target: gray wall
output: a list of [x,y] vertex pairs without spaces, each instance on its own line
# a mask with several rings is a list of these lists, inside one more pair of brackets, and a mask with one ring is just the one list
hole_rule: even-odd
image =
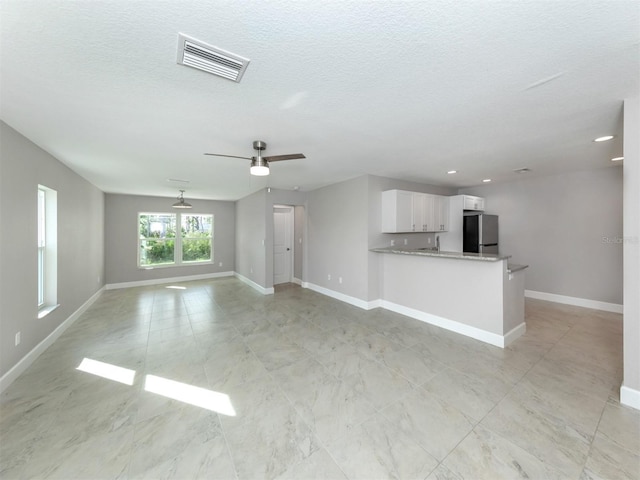
[[214,264],[145,269],[137,268],[138,212],[170,212],[175,210],[170,207],[175,202],[175,198],[112,194],[106,194],[106,282],[111,284],[150,280],[233,271],[235,267],[235,203],[231,202],[193,199],[187,197],[187,201],[194,206],[189,212],[214,215]]
[[[105,281],[104,250],[104,194],[98,189],[4,123],[0,123],[0,259],[0,375],[4,375],[103,286]],[[37,187],[39,183],[57,191],[58,229],[58,269],[57,298],[60,307],[42,319],[37,319]],[[14,338],[17,331],[21,331],[21,345],[14,347]]]
[[[307,195],[302,192],[269,188],[265,188],[236,202],[236,272],[249,279],[261,286],[268,289],[273,287],[273,205],[301,206],[297,208],[295,221],[296,237],[301,233],[303,241],[306,237],[304,215]],[[304,252],[307,244],[303,242],[302,249],[296,242],[294,263],[296,278],[304,280],[305,259]]]
[[[235,202],[236,208],[236,230],[235,271],[241,275],[264,287],[266,286],[266,244],[265,246],[267,213],[265,205],[266,201],[266,188]],[[270,211],[269,216],[273,217]]]
[[[308,262],[307,281],[319,286],[363,300],[368,299],[368,179],[367,175],[308,192],[307,224],[308,234]],[[340,276],[344,277],[341,285],[338,280]]]
[[606,240],[622,237],[622,167],[611,166],[595,170],[575,172],[555,176],[526,178],[515,182],[462,189],[460,193],[482,196],[486,199],[486,212],[500,216],[500,253],[513,255],[512,262],[530,265],[526,272],[526,289],[536,291],[618,304],[622,304],[623,272],[622,244]]
[[625,259],[624,268],[624,376],[623,385],[640,393],[640,216],[640,142],[638,134],[640,130],[640,97],[624,101],[624,237],[625,241],[623,246]]

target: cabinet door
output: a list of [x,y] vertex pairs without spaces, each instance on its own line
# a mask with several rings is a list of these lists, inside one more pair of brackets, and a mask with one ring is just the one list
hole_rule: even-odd
[[411,232],[413,225],[413,201],[412,192],[396,190],[391,190],[382,192],[382,231],[385,233],[390,233]]
[[411,231],[426,231],[425,218],[425,199],[426,195],[424,194],[414,192],[412,195],[412,204],[413,208],[412,215],[412,227]]
[[448,197],[440,196],[434,196],[434,231],[439,232],[446,231],[448,230],[449,214],[449,201]]
[[432,232],[437,230],[437,221],[435,211],[435,202],[436,196],[429,194],[425,194],[424,204],[423,227],[423,231],[428,232]]
[[396,232],[409,232],[413,231],[413,197],[411,192],[401,191],[397,191],[396,225]]

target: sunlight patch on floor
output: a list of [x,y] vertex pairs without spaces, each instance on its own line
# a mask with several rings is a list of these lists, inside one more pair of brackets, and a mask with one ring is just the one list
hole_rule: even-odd
[[133,385],[136,372],[133,370],[94,360],[88,358],[84,358],[81,363],[76,369],[88,373],[104,378],[128,385]]
[[229,396],[225,394],[175,381],[152,375],[147,375],[145,381],[145,390],[149,392],[158,394],[163,396],[229,416],[235,416],[236,413],[231,403]]

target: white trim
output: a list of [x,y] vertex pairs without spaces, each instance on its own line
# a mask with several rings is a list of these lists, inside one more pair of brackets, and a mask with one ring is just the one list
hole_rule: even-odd
[[[506,337],[464,324],[459,322],[434,315],[418,310],[407,307],[384,300],[382,300],[382,308],[434,325],[490,344],[504,349],[506,341]],[[513,340],[512,333],[515,329],[508,333],[511,342]],[[521,328],[519,325],[516,329]]]
[[99,297],[106,288],[102,287],[87,300],[52,332],[29,352],[14,366],[0,378],[0,394],[14,381],[51,345],[85,312]]
[[299,285],[301,285],[301,287],[303,283],[302,280],[295,277],[292,278],[292,283]]
[[529,290],[525,290],[525,297],[549,301],[559,303],[577,306],[615,313],[623,314],[623,305],[575,297],[561,295],[544,292],[541,292]]
[[620,403],[627,406],[635,409],[640,410],[640,391],[627,387],[623,385],[620,389]]
[[265,295],[274,294],[274,287],[266,288],[236,272],[234,272],[233,275],[244,283],[250,286],[255,289],[259,292]]
[[508,346],[514,341],[525,333],[526,333],[526,323],[522,321],[522,323],[515,327],[504,335],[503,340],[504,338],[503,344],[504,342],[503,348]]
[[214,278],[234,276],[234,271],[228,271],[226,272],[221,272],[175,277],[169,277],[137,281],[108,284],[106,286],[107,291],[108,290],[135,287],[142,286],[159,285],[157,284],[173,283],[205,279]]
[[308,288],[322,294],[369,311],[380,306],[379,300],[368,302],[367,301],[322,287],[309,282],[302,282],[302,288]]

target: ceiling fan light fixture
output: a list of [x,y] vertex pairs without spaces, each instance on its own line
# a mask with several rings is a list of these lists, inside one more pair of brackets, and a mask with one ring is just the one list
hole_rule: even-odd
[[192,208],[192,205],[186,202],[183,195],[184,194],[184,190],[180,190],[180,194],[177,198],[178,201],[172,205],[173,208],[182,209],[188,209]]
[[251,165],[250,170],[251,175],[258,176],[265,176],[269,175],[269,167],[267,162],[259,156],[257,157],[252,157]]

